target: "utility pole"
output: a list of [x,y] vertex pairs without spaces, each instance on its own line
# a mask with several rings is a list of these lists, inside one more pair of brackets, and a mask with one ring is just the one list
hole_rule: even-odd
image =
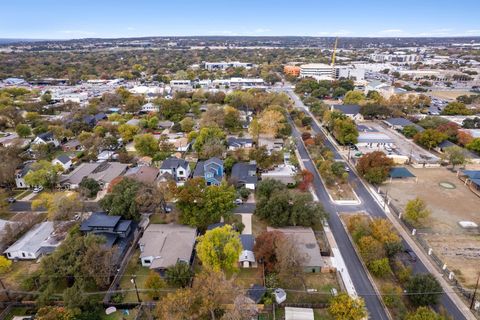
[[470,308],[472,310],[473,310],[475,302],[476,294],[478,289],[480,278],[480,271],[477,278],[477,280],[476,285],[473,296],[471,301]]
[[132,284],[134,284],[135,289],[137,297],[138,302],[141,303],[141,300],[139,295],[138,288],[136,282],[136,276],[133,276],[131,279]]

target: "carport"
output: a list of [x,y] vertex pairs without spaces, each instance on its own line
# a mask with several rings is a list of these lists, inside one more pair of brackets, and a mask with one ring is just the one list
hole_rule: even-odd
[[393,167],[392,169],[391,167],[389,174],[390,182],[394,181],[392,180],[395,179],[407,180],[414,179],[416,183],[417,181],[417,177],[406,168],[404,167]]

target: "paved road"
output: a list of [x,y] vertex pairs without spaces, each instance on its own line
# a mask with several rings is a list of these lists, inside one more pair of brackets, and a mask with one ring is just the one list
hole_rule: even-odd
[[[385,213],[362,183],[361,183],[353,170],[350,170],[349,179],[362,203],[356,206],[337,206],[331,203],[326,191],[317,173],[311,160],[303,161],[308,170],[314,173],[314,186],[319,199],[323,204],[326,210],[330,212],[330,216],[329,223],[346,263],[354,283],[354,285],[359,295],[364,297],[369,312],[372,319],[387,319],[384,310],[376,296],[367,296],[373,293],[373,288],[361,266],[349,240],[343,228],[340,224],[340,219],[336,213],[347,211],[366,211],[374,217],[387,218]],[[454,319],[466,319],[460,310],[446,294],[441,294],[440,303]],[[335,159],[342,159],[337,150],[325,136],[322,131],[314,121],[311,126],[314,132],[323,136],[327,147],[331,149],[334,154]],[[293,134],[302,159],[310,159],[301,140],[301,137],[292,124]],[[428,270],[419,259],[413,266],[413,273],[428,273]],[[288,95],[292,98],[297,107],[304,109],[305,107],[297,95],[290,90],[286,90]],[[412,249],[404,240],[403,242],[406,248]]]

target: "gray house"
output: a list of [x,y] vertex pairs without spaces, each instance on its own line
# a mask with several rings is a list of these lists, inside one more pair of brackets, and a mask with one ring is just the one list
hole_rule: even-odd
[[248,189],[255,190],[258,180],[256,172],[257,172],[257,167],[255,163],[235,163],[232,168],[231,179],[235,182],[236,187],[244,187]]

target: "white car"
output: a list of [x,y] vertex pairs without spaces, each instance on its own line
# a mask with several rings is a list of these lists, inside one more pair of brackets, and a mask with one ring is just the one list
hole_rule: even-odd
[[243,200],[239,198],[235,199],[234,203],[237,205],[241,205],[243,202]]
[[40,193],[43,189],[43,187],[41,186],[37,186],[39,187],[35,187],[33,190],[33,193]]

